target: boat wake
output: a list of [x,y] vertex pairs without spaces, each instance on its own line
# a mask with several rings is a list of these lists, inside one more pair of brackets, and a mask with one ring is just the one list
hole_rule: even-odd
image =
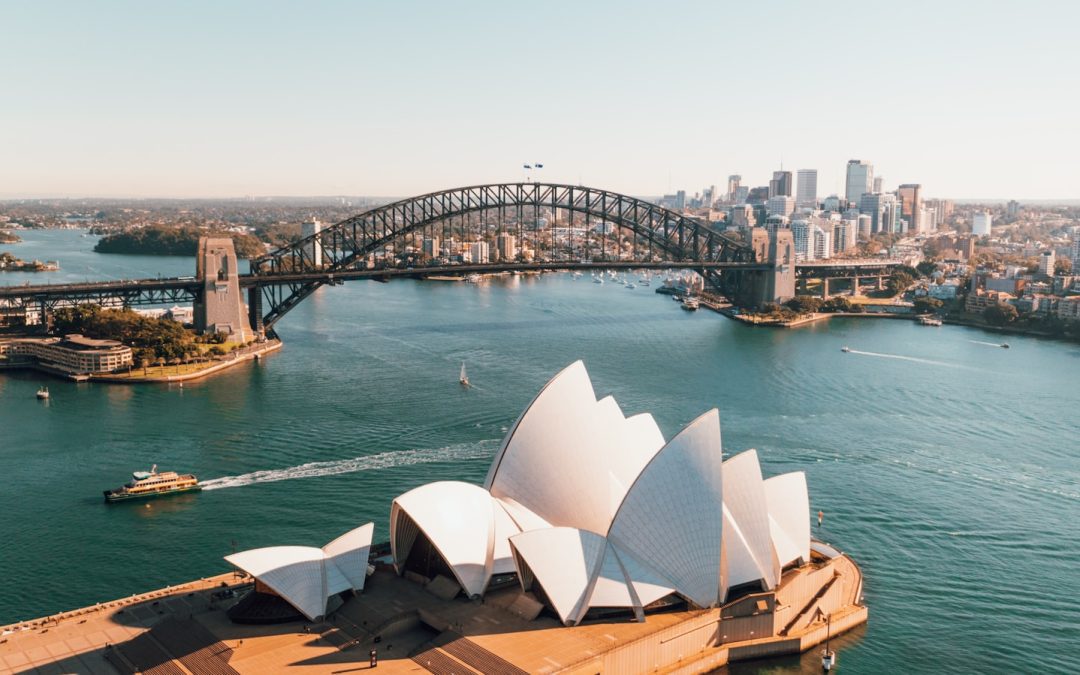
[[848,353],[875,357],[893,359],[919,363],[943,367],[956,368],[961,367],[957,364],[954,364],[916,357],[907,356],[872,352],[850,349]]
[[386,452],[340,460],[307,463],[287,468],[263,470],[234,476],[226,476],[207,480],[200,483],[204,491],[245,486],[255,484],[390,468],[427,463],[490,458],[499,444],[497,440],[487,440],[476,443],[460,444],[434,449],[422,449]]
[[982,345],[986,346],[1000,348],[1002,343],[993,343],[985,341],[973,340],[968,340],[970,343]]

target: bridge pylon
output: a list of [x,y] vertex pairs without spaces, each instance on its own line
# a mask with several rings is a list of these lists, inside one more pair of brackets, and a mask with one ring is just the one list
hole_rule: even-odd
[[781,303],[794,297],[796,293],[795,285],[796,281],[794,244],[792,231],[778,228],[773,234],[762,228],[752,228],[750,242],[755,260],[768,263],[769,269],[763,270],[743,270],[735,273],[736,281],[733,301],[740,306],[749,307],[760,307],[767,303]]
[[196,277],[200,284],[201,297],[193,303],[195,328],[202,333],[223,333],[236,340],[245,341],[251,338],[253,334],[239,285],[238,264],[234,244],[231,238],[200,237],[196,256]]

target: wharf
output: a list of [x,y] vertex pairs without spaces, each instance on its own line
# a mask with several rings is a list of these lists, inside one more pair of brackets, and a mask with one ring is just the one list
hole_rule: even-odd
[[250,578],[230,573],[37,620],[0,627],[0,672],[31,673],[77,672],[84,673],[265,673],[293,669],[311,673],[341,673],[367,669],[371,650],[377,650],[380,673],[569,673],[632,672],[703,673],[731,662],[801,653],[826,640],[825,612],[831,616],[831,637],[866,622],[868,611],[861,601],[862,574],[850,559],[841,555],[786,572],[777,591],[743,597],[721,608],[648,614],[644,622],[599,620],[568,628],[546,613],[532,619],[519,613],[517,584],[487,592],[483,600],[445,599],[380,564],[360,594],[350,597],[324,621],[258,625],[233,624],[225,612],[251,584]]

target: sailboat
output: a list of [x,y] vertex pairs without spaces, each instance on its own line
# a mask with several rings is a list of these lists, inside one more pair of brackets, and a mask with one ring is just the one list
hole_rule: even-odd
[[466,363],[462,362],[459,381],[463,387],[469,387],[470,385],[466,370],[465,364]]

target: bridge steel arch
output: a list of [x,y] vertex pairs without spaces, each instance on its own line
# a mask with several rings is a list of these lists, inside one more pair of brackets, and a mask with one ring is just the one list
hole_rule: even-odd
[[[711,227],[708,223],[623,194],[582,186],[528,182],[470,186],[429,193],[381,206],[335,224],[319,232],[250,262],[253,284],[249,294],[249,308],[254,328],[269,328],[326,281],[275,282],[274,276],[302,273],[324,273],[356,269],[360,265],[367,265],[367,256],[385,249],[404,237],[437,223],[492,210],[517,209],[518,229],[538,238],[543,231],[535,217],[532,226],[522,228],[522,210],[529,207],[538,215],[541,209],[562,210],[602,220],[633,232],[635,253],[640,241],[648,246],[648,261],[760,263],[753,247]],[[589,243],[600,243],[601,255],[590,259],[607,261],[608,232],[591,235],[587,226],[581,248],[569,252],[571,259],[580,261],[589,255]],[[703,269],[702,273],[718,288],[729,292],[738,275]],[[554,248],[556,233],[552,226],[550,236]]]

